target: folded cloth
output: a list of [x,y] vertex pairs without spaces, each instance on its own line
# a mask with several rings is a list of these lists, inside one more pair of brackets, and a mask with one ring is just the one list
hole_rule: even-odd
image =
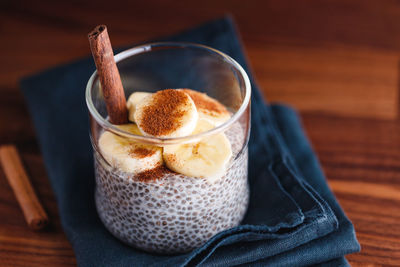
[[79,266],[190,266],[197,265],[210,266],[259,265],[298,266],[323,263],[332,266],[348,265],[343,256],[360,249],[351,223],[344,214],[327,185],[316,158],[304,134],[296,112],[286,106],[267,106],[249,71],[232,20],[227,17],[162,40],[201,43],[223,51],[235,59],[245,68],[252,82],[252,125],[249,146],[249,180],[251,193],[249,209],[245,218],[240,226],[221,232],[210,239],[205,245],[188,253],[177,255],[154,255],[127,246],[117,240],[104,228],[97,215],[94,203],[94,179],[92,150],[89,139],[88,117],[84,94],[87,81],[95,68],[91,58],[80,60],[73,63],[55,68],[22,80],[21,86],[33,120],[49,178],[55,194],[63,227],[74,249]]

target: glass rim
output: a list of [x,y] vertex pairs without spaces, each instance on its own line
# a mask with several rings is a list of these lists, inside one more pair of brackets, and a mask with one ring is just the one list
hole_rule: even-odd
[[222,124],[207,131],[192,135],[180,137],[167,138],[137,135],[123,130],[112,124],[107,120],[101,116],[93,104],[91,90],[94,82],[97,76],[97,70],[94,71],[87,83],[85,95],[87,107],[92,117],[99,123],[101,127],[122,137],[136,140],[140,142],[163,145],[189,142],[221,132],[230,127],[233,123],[239,119],[249,105],[251,92],[251,85],[247,74],[238,62],[224,53],[211,47],[199,44],[186,42],[154,42],[133,47],[119,53],[114,56],[116,63],[132,56],[153,50],[156,48],[199,48],[218,55],[238,70],[244,81],[245,95],[239,108],[231,117],[231,118]]

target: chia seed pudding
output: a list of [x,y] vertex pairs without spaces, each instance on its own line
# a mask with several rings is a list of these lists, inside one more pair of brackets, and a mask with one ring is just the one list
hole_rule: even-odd
[[211,185],[207,180],[188,176],[171,171],[164,172],[156,179],[144,180],[138,175],[133,175],[111,166],[99,152],[94,152],[96,185],[95,198],[98,213],[106,228],[115,236],[127,244],[147,251],[167,254],[187,252],[202,245],[214,235],[224,230],[237,226],[243,218],[247,209],[249,197],[249,189],[247,179],[248,152],[245,137],[245,126],[237,120],[225,133],[232,146],[232,156],[228,164],[224,175]]

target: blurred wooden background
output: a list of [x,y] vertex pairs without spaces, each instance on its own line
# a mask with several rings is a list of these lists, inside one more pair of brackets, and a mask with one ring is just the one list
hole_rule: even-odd
[[22,76],[90,54],[86,35],[96,24],[107,24],[114,47],[125,45],[173,33],[228,13],[235,17],[254,73],[268,100],[290,103],[300,110],[306,129],[319,156],[330,185],[348,216],[354,223],[363,251],[347,257],[353,266],[400,266],[400,118],[399,93],[400,71],[400,2],[392,0],[270,1],[206,1],[99,1],[95,2],[71,1],[60,3],[53,1],[4,1],[0,2],[0,143],[17,143],[38,194],[50,216],[52,224],[44,233],[33,233],[27,229],[22,215],[1,169],[0,179],[0,266],[60,266],[76,264],[73,252],[61,229],[54,197],[48,182],[30,119],[18,86],[18,81]]

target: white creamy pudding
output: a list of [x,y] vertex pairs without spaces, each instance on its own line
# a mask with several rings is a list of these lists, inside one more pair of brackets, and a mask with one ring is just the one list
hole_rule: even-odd
[[[147,251],[162,253],[177,253],[186,252],[202,245],[218,232],[237,226],[244,217],[248,204],[249,192],[247,178],[247,166],[248,158],[246,134],[246,126],[238,120],[223,132],[219,132],[197,139],[192,142],[163,146],[150,145],[131,140],[106,131],[101,133],[95,153],[96,203],[99,216],[109,231],[118,238],[128,244]],[[188,89],[169,89],[153,93],[135,93],[130,96],[127,103],[131,124],[118,126],[123,130],[137,135],[172,138],[200,134],[222,124],[230,119],[230,112],[220,103],[207,95]]]

